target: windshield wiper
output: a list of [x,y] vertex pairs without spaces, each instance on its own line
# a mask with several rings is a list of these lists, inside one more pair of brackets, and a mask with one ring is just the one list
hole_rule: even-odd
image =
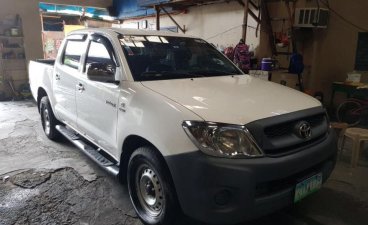
[[162,72],[154,71],[146,71],[148,72],[144,72],[140,74],[140,76],[145,77],[158,77],[163,75]]
[[223,76],[228,75],[239,75],[240,73],[231,72],[219,70],[199,70],[197,71],[191,71],[191,74],[206,76],[207,75]]
[[[146,71],[148,72],[144,72],[140,75],[143,77],[154,77],[171,76],[178,76],[182,78],[186,78],[201,77],[205,77],[204,75],[191,73],[192,72],[174,71]],[[177,77],[171,77],[174,78],[179,78]]]

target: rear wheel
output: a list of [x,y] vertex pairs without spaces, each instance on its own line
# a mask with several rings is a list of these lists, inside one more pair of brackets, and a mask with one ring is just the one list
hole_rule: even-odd
[[346,101],[339,105],[338,109],[337,107],[336,115],[339,122],[343,122],[349,124],[349,126],[355,126],[359,124],[361,120],[361,114],[360,110],[362,107],[361,103],[354,101]]
[[43,96],[40,102],[40,110],[42,126],[45,134],[48,138],[55,141],[60,139],[60,134],[56,129],[56,125],[60,124],[60,123],[55,117],[52,110],[49,100],[47,96]]
[[131,156],[128,166],[128,187],[131,200],[138,215],[145,224],[154,225],[172,225],[175,217],[178,211],[178,204],[176,198],[175,192],[170,175],[163,161],[157,152],[152,147],[140,147]]

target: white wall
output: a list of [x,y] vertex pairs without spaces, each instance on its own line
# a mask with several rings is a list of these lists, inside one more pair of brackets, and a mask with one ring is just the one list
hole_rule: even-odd
[[[183,28],[184,24],[187,29],[186,34],[190,35],[197,36],[217,45],[226,47],[231,45],[235,46],[239,41],[242,35],[242,27],[244,11],[242,6],[236,2],[232,2],[226,3],[190,7],[187,13],[182,13],[172,16]],[[255,29],[248,27],[246,43],[255,47],[259,46],[259,39],[255,35]],[[138,21],[147,20],[151,27],[155,30],[155,16],[143,18],[127,20],[123,22],[122,26],[129,26],[130,23],[134,23]],[[160,27],[175,26],[168,16],[161,14]],[[248,19],[248,26],[256,27],[257,25],[255,20],[249,16]]]
[[[306,68],[303,74],[306,88],[315,91],[322,91],[325,95],[325,100],[327,104],[332,91],[331,86],[332,82],[337,81],[341,82],[345,80],[348,73],[354,71],[358,37],[358,33],[363,32],[347,23],[334,13],[330,11],[329,22],[327,29],[310,29],[298,30],[298,51],[303,54]],[[353,1],[339,0],[330,1],[330,7],[340,14],[345,18],[358,26],[368,29],[368,0],[355,0]],[[287,15],[286,8],[284,2],[274,2],[269,3],[270,17],[282,17]],[[268,37],[267,33],[262,33],[261,38],[261,50],[259,56],[263,57],[271,54]],[[301,0],[297,2],[297,7],[316,7],[316,1]],[[368,71],[361,71],[363,82],[368,82]]]

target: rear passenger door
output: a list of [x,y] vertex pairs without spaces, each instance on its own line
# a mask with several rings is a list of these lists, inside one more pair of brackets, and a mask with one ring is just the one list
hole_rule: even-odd
[[87,35],[83,34],[79,35],[76,34],[68,36],[64,45],[62,52],[55,63],[55,68],[53,76],[53,83],[55,102],[55,112],[62,121],[67,124],[73,126],[71,127],[76,127],[77,112],[76,107],[76,86],[78,82],[82,67],[81,66],[81,60],[86,51],[87,45],[87,40],[86,42]]
[[[93,34],[90,39],[84,66],[84,72],[78,82],[82,88],[76,92],[77,106],[77,120],[78,130],[79,130],[90,138],[94,142],[103,148],[111,154],[114,155],[117,147],[116,135],[118,107],[119,88],[119,84],[111,82],[104,82],[89,80],[87,77],[87,69],[90,63],[100,63],[108,65],[112,68],[115,68],[115,73],[120,73],[117,64],[116,55],[109,39],[101,35]],[[122,77],[119,74],[114,76]]]

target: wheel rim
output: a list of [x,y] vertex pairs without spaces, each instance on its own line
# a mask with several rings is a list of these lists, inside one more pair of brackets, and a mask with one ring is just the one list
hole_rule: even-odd
[[43,118],[44,126],[44,130],[46,134],[49,134],[50,132],[51,127],[49,114],[48,109],[44,109],[43,112]]
[[160,181],[154,170],[147,165],[141,165],[138,169],[136,173],[136,177],[135,182],[137,196],[142,208],[152,216],[158,216],[162,212],[164,205],[164,200],[163,189]]

